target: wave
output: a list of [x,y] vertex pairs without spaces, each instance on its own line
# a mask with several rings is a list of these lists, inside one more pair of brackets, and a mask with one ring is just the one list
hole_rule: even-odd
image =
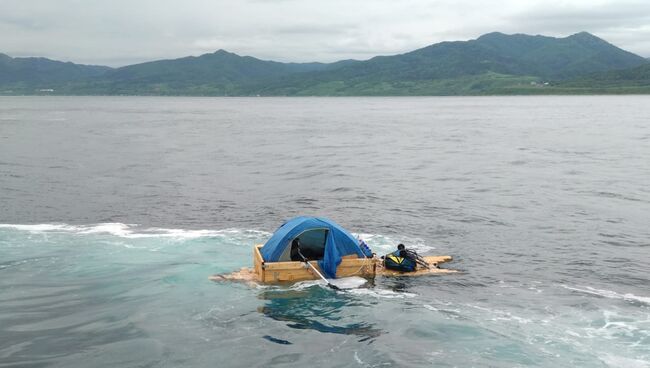
[[80,225],[58,224],[0,224],[0,229],[12,229],[34,233],[56,233],[79,234],[85,235],[90,234],[106,234],[124,238],[134,239],[139,238],[172,238],[193,239],[207,237],[242,236],[252,236],[256,237],[265,236],[270,236],[270,233],[258,230],[245,230],[232,228],[219,230],[197,230],[166,228],[144,228],[135,224],[113,223],[98,223],[100,224]]
[[[357,276],[351,276],[338,279],[328,279],[328,281],[340,288],[344,292],[351,295],[367,296],[377,298],[391,299],[412,298],[417,296],[417,294],[406,292],[402,292],[374,287],[368,287],[368,280]],[[319,279],[320,280],[309,280],[298,282],[290,286],[289,289],[296,291],[302,290],[317,286],[327,289],[327,285],[324,281]],[[275,288],[275,286],[263,285],[260,288]]]
[[646,360],[635,359],[627,357],[619,356],[611,354],[604,354],[599,356],[599,359],[610,367],[617,367],[640,368],[646,368],[650,367],[650,362]]
[[[186,240],[220,237],[234,239],[261,241],[271,236],[271,232],[253,229],[228,228],[216,230],[212,229],[189,229],[146,227],[136,224],[116,223],[103,223],[76,225],[60,223],[26,224],[0,224],[0,229],[10,229],[32,233],[41,234],[101,235],[109,235],[121,238],[131,239],[164,238]],[[382,255],[394,251],[398,243],[403,242],[409,248],[423,254],[432,251],[435,247],[424,244],[423,239],[400,236],[399,240],[384,235],[364,233],[352,233],[353,237],[363,239],[377,255]]]
[[372,288],[368,288],[358,287],[360,288],[349,289],[345,291],[354,295],[374,297],[374,298],[393,299],[413,298],[417,296],[417,294],[413,293],[380,288],[376,287]]
[[404,243],[409,249],[413,249],[419,253],[423,254],[436,249],[436,247],[425,244],[423,239],[400,236],[399,240],[385,235],[364,233],[351,233],[354,237],[362,239],[370,246],[373,251],[380,255],[395,251],[398,243]]
[[611,299],[618,299],[643,303],[649,305],[650,305],[650,297],[639,296],[629,293],[622,294],[614,291],[593,288],[588,286],[583,289],[569,286],[565,285],[562,285],[563,288],[570,290],[588,294],[595,295]]
[[[335,279],[328,279],[328,283],[329,282],[334,285],[343,290],[346,290],[360,288],[367,284],[368,280],[357,276],[350,276],[352,277],[347,277]],[[317,286],[328,287],[324,280],[316,279],[318,280],[309,280],[298,282],[292,285],[291,285],[290,289],[295,290],[301,290]]]

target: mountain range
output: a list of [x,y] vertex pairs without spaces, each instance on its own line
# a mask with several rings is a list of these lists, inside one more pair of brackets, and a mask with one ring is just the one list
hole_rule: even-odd
[[160,60],[116,68],[60,62],[43,58],[13,58],[0,53],[0,94],[123,95],[271,96],[284,95],[294,96],[399,95],[458,95],[599,93],[650,93],[650,60],[621,49],[587,32],[583,32],[562,38],[518,34],[510,35],[494,32],[469,41],[442,42],[399,55],[379,56],[364,61],[346,60],[333,63],[285,63],[263,60],[219,50],[213,53],[170,60]]

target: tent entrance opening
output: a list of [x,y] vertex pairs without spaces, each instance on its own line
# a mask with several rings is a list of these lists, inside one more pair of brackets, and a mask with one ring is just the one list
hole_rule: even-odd
[[313,229],[305,231],[295,238],[299,239],[301,252],[307,259],[312,260],[319,260],[323,259],[328,231],[328,229]]

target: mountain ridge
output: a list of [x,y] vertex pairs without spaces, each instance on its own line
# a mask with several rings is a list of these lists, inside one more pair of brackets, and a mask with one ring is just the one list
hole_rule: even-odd
[[0,53],[0,84],[13,83],[55,83],[65,81],[81,79],[100,75],[111,69],[109,66],[77,64],[70,62],[66,62],[54,60],[42,57],[12,57],[6,54]]
[[[491,32],[469,41],[445,41],[400,54],[376,56],[367,60],[344,60],[332,63],[286,63],[239,55],[220,49],[203,55],[151,61],[115,68],[67,63],[41,58],[14,58],[0,53],[0,91],[13,90],[29,94],[40,88],[52,89],[57,94],[82,94],[202,95],[435,95],[513,93],[542,93],[559,90],[555,88],[540,89],[550,82],[554,86],[569,85],[563,81],[582,78],[589,75],[637,67],[649,63],[647,59],[621,49],[585,31],[561,38],[538,35],[515,34],[509,35],[499,32]],[[34,75],[28,75],[31,66]]]

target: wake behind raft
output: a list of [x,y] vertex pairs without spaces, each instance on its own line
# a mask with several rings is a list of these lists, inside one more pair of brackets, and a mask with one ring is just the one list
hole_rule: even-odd
[[416,276],[453,273],[458,271],[440,268],[439,265],[452,260],[452,256],[425,256],[415,260],[417,265],[413,271],[407,272],[387,268],[385,260],[376,256],[362,240],[355,239],[349,232],[331,220],[321,217],[310,217],[301,216],[292,219],[281,225],[264,245],[254,245],[253,250],[253,268],[245,267],[233,273],[209,276],[212,281],[240,281],[270,284],[287,283],[318,279],[324,276],[329,279],[356,276],[367,278],[373,278],[378,275],[385,276]]

